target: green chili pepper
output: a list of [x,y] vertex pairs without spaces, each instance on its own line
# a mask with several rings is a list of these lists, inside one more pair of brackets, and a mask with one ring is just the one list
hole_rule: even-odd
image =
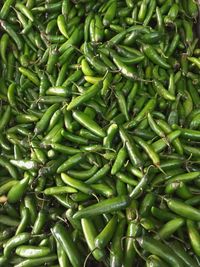
[[154,255],[152,255],[148,257],[146,262],[146,266],[148,267],[152,266],[150,267],[159,267],[157,266],[163,267],[167,267],[167,264],[158,257]]
[[118,224],[113,238],[111,247],[110,256],[110,266],[120,266],[122,264],[123,256],[123,250],[121,248],[121,243],[120,241],[123,236],[125,233],[125,229],[126,223],[125,219],[121,219]]
[[135,117],[134,119],[129,122],[125,123],[125,128],[132,128],[136,126],[140,121],[144,119],[145,115],[152,111],[152,109],[153,111],[156,105],[156,100],[157,99],[153,98],[151,99],[150,99],[144,107]]
[[81,124],[81,125],[89,130],[96,135],[103,138],[104,137],[106,136],[105,132],[103,130],[94,120],[90,119],[90,117],[82,112],[80,111],[73,111],[73,113],[72,113],[75,120]]
[[18,2],[18,3],[15,4],[15,8],[16,8],[21,12],[32,22],[34,21],[34,19],[33,15],[29,9],[24,5],[23,4]]
[[66,267],[70,266],[70,263],[67,255],[63,249],[59,242],[56,242],[57,248],[57,254],[59,265],[60,266],[62,267]]
[[73,217],[77,219],[80,218],[86,218],[91,216],[95,216],[99,214],[107,213],[113,211],[124,209],[128,205],[130,200],[128,196],[119,196],[121,197],[117,197],[109,199],[103,200],[100,202],[87,207],[82,209],[79,211],[75,213]]
[[15,166],[21,169],[26,170],[36,170],[38,167],[37,163],[35,161],[29,160],[23,159],[25,160],[10,160],[11,163]]
[[21,245],[23,246],[18,246],[16,250],[16,254],[22,257],[29,258],[35,258],[44,257],[51,253],[50,248],[42,246],[41,247],[33,246],[29,246]]
[[151,145],[147,144],[144,140],[139,137],[134,137],[134,139],[145,151],[151,159],[153,163],[155,166],[159,166],[160,164],[160,160],[158,155]]
[[182,259],[182,260],[185,264],[185,265],[189,267],[190,266],[197,266],[197,264],[193,258],[189,255],[180,242],[176,241],[175,241],[171,243],[170,244],[170,245],[173,250],[178,257]]
[[75,98],[71,101],[67,107],[67,110],[70,110],[76,107],[90,99],[98,93],[98,91],[100,91],[102,84],[102,82],[98,82],[100,83],[95,84],[85,91],[82,95]]
[[25,243],[30,239],[31,235],[30,233],[24,232],[25,233],[21,233],[15,236],[10,239],[9,239],[4,248],[4,255],[7,257],[9,257],[11,253],[14,248]]
[[22,267],[37,266],[39,265],[48,263],[53,262],[57,260],[57,255],[53,254],[52,255],[38,258],[36,259],[29,259],[22,261],[19,263],[14,266],[16,267]]
[[2,166],[2,167],[7,169],[10,174],[14,179],[18,179],[18,173],[16,168],[6,159],[1,156],[0,159],[0,166]]
[[158,80],[154,80],[154,85],[155,89],[159,95],[163,97],[164,99],[168,100],[173,101],[175,100],[175,96],[174,96],[167,90],[166,90],[162,84],[162,82],[161,84]]
[[179,200],[173,199],[169,199],[171,200],[167,200],[167,204],[169,208],[170,209],[177,214],[183,217],[194,220],[194,221],[198,221],[200,217],[200,213],[199,213],[198,209],[191,207],[191,206],[184,203]]
[[64,183],[68,184],[68,185],[73,187],[82,192],[88,194],[92,194],[93,192],[92,188],[88,185],[87,185],[83,182],[75,179],[73,178],[72,178],[66,174],[65,173],[61,173],[61,177]]
[[82,218],[81,220],[82,230],[88,246],[94,257],[97,261],[101,261],[105,256],[105,252],[101,249],[95,246],[95,237],[97,236],[97,232],[94,225],[91,220],[90,220],[86,218]]
[[165,69],[169,69],[170,67],[170,66],[165,60],[161,58],[153,47],[147,44],[146,44],[142,46],[144,53],[152,62],[156,64]]
[[83,153],[79,153],[77,154],[76,154],[72,156],[61,164],[57,170],[57,173],[60,173],[64,171],[68,170],[74,166],[78,163],[82,161],[84,158],[85,154]]
[[101,179],[105,177],[110,170],[110,165],[108,164],[106,164],[100,169],[92,176],[84,183],[89,184],[91,184],[96,182]]
[[1,27],[7,32],[9,36],[13,39],[17,46],[19,50],[22,50],[23,46],[22,41],[19,36],[13,29],[11,25],[5,21],[1,19],[0,22]]
[[129,156],[132,164],[137,166],[141,166],[142,164],[142,160],[138,150],[136,146],[133,141],[126,132],[124,128],[120,127],[120,136],[122,140],[125,145]]
[[15,235],[17,235],[24,232],[29,223],[30,220],[29,215],[30,217],[29,210],[29,209],[23,206],[22,206],[21,210],[20,214],[21,212],[21,220],[19,224],[15,233]]
[[168,238],[184,224],[184,220],[181,218],[176,218],[174,219],[173,219],[168,222],[160,229],[159,230],[155,237],[156,239],[160,239],[163,240]]
[[13,186],[9,191],[7,196],[8,200],[8,202],[13,203],[15,203],[21,199],[26,190],[27,189],[30,178],[30,176],[27,176],[25,177],[17,183],[14,185]]
[[95,243],[96,247],[100,248],[104,248],[112,238],[112,236],[113,236],[116,229],[117,221],[117,217],[115,214],[110,221],[109,221],[101,232],[101,233],[98,234],[95,239]]
[[79,252],[77,248],[73,242],[69,232],[65,228],[62,224],[58,223],[52,228],[53,237],[54,236],[61,246],[67,255],[72,266],[75,267],[82,266],[82,260],[79,254]]
[[191,245],[195,253],[195,254],[199,256],[200,254],[199,248],[200,236],[196,227],[195,228],[195,223],[191,220],[188,219],[187,221],[187,225],[188,233]]
[[142,237],[137,239],[137,240],[142,248],[147,251],[159,257],[165,261],[172,266],[183,266],[183,263],[181,259],[175,254],[171,248],[161,242],[154,239],[150,237],[146,236]]
[[125,147],[122,147],[119,151],[116,158],[111,170],[111,174],[113,175],[117,173],[121,168],[123,166],[127,156],[127,152]]

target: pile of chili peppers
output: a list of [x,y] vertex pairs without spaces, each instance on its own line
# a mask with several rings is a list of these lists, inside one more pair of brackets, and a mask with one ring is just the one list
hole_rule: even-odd
[[196,0],[59,0],[22,0],[6,0],[0,2],[0,266],[29,267],[35,266],[68,267],[104,266],[111,267],[200,267],[200,62],[200,50],[195,32],[198,14],[198,6]]

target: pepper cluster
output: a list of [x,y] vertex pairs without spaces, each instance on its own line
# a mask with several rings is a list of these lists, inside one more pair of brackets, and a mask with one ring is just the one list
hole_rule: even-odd
[[4,0],[0,4],[0,184],[0,266],[29,267],[33,266],[70,267],[96,266],[119,267],[157,267],[193,267],[200,266],[200,164],[200,50],[195,30],[198,13],[198,6],[195,0],[76,0],[23,0]]

